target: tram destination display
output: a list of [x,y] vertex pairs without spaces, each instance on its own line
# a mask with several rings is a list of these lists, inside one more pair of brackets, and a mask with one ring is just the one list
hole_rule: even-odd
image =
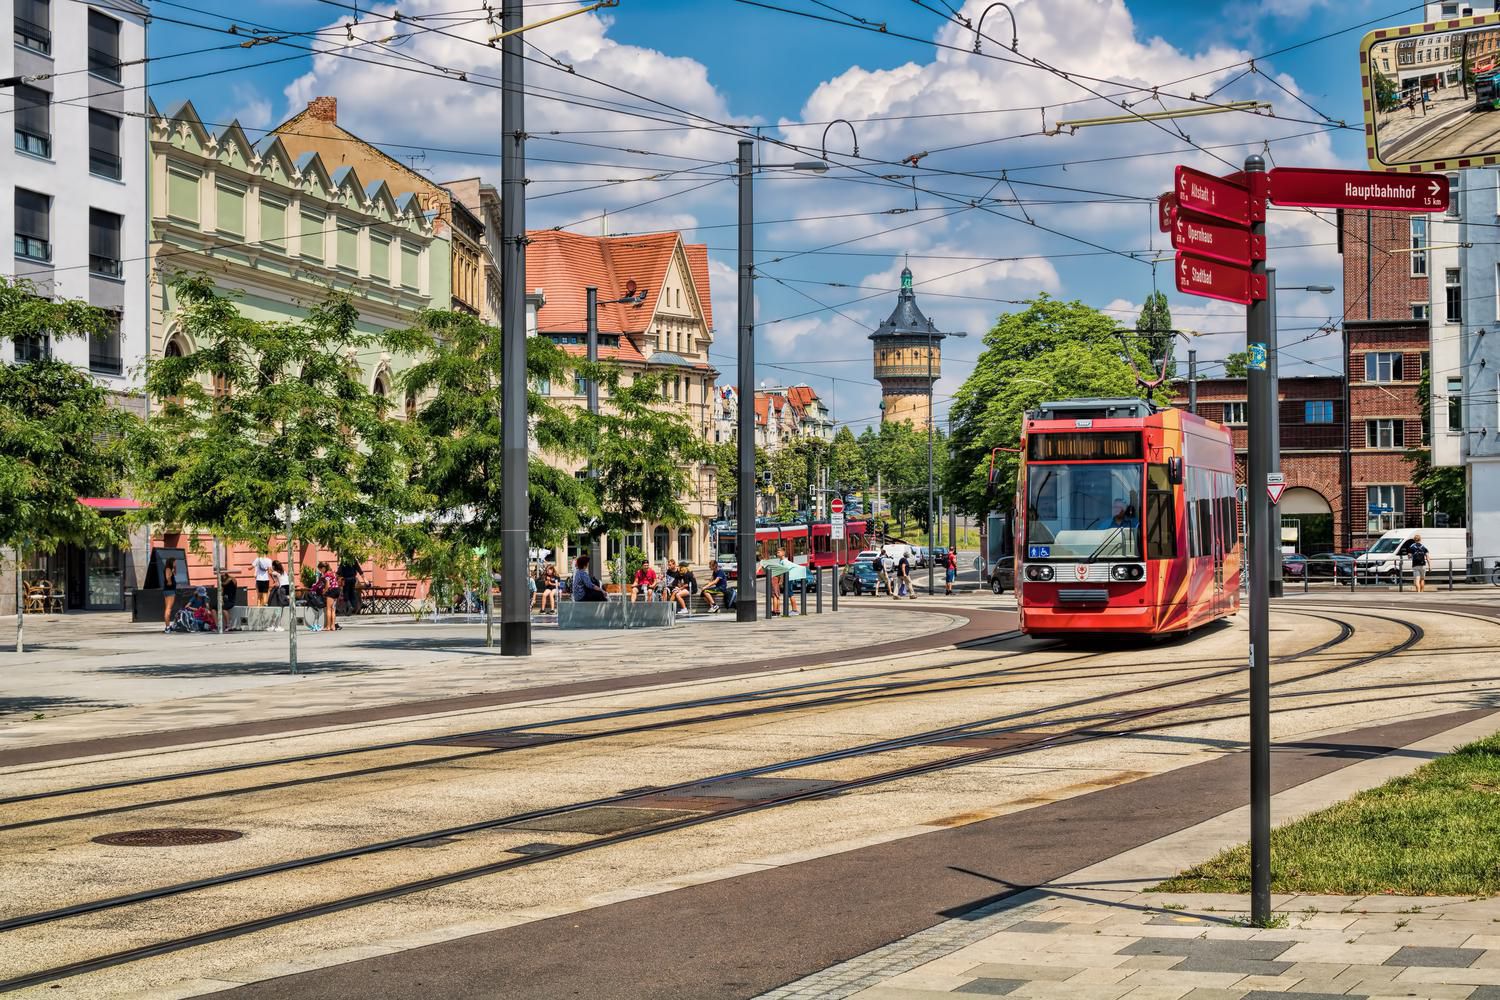
[[1028,439],[1028,460],[1033,461],[1087,461],[1140,460],[1144,457],[1141,433],[1137,432],[1033,432]]

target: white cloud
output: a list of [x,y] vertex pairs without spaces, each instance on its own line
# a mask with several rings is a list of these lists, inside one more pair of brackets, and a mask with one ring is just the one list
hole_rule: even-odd
[[244,128],[252,130],[268,128],[272,126],[272,103],[255,86],[238,83],[232,86],[231,91],[234,107],[231,120],[237,120]]

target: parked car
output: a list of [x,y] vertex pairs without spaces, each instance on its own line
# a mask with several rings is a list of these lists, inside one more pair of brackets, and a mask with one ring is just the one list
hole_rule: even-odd
[[1341,554],[1322,554],[1309,557],[1306,561],[1306,577],[1310,579],[1332,579],[1345,584],[1352,580],[1355,572],[1355,562],[1353,557]]
[[873,595],[877,593],[878,577],[873,560],[861,558],[847,566],[839,580],[839,594],[845,596],[852,594],[857,596],[866,593]]
[[1007,589],[1014,590],[1014,557],[1007,556],[1000,559],[992,565],[988,580],[991,591],[997,595],[1003,594]]
[[1293,576],[1301,578],[1306,574],[1308,560],[1306,556],[1300,553],[1283,553],[1283,577]]
[[940,546],[932,549],[932,557],[934,565],[941,568],[945,567],[949,551],[947,547]]

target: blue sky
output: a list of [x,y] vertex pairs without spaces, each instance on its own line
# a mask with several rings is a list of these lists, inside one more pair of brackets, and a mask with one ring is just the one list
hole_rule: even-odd
[[[837,400],[836,418],[858,426],[879,414],[865,334],[889,311],[904,253],[911,252],[920,302],[941,327],[971,332],[967,342],[950,342],[938,406],[959,385],[996,314],[1041,291],[1106,308],[1125,325],[1154,283],[1169,292],[1178,327],[1200,331],[1200,358],[1217,359],[1244,342],[1239,308],[1174,293],[1169,267],[1149,263],[1163,245],[1144,200],[1169,186],[1175,162],[1221,172],[1269,139],[1274,163],[1363,166],[1359,131],[1330,128],[1321,115],[1360,124],[1356,51],[1364,27],[1255,64],[1313,107],[1309,109],[1259,74],[1244,75],[1243,60],[1365,22],[1405,23],[1421,16],[1397,0],[1265,0],[1258,4],[1132,0],[1016,0],[1021,53],[1058,69],[1108,82],[1086,84],[1101,94],[1162,85],[1162,95],[1270,100],[1278,119],[1232,114],[1184,120],[1179,134],[1140,123],[1040,136],[1041,120],[1120,113],[1075,83],[1017,61],[993,42],[977,57],[968,52],[974,35],[938,17],[942,0],[767,1],[843,21],[835,25],[724,0],[626,0],[605,16],[587,15],[535,31],[536,56],[571,63],[581,76],[534,64],[528,67],[531,176],[529,226],[568,225],[577,231],[622,233],[674,227],[711,247],[718,338],[712,358],[729,379],[733,372],[735,187],[724,178],[736,141],[651,100],[719,122],[758,124],[767,136],[818,149],[824,127],[789,123],[854,118],[864,160],[853,160],[843,125],[828,134],[833,171],[822,177],[763,174],[757,183],[758,247],[765,248],[757,290],[762,380],[809,383]],[[319,93],[339,97],[341,122],[441,180],[480,174],[498,183],[498,92],[484,81],[498,76],[498,53],[475,43],[488,33],[476,0],[414,0],[399,7],[408,20],[393,27],[390,4],[352,8],[325,1],[262,0],[244,21],[245,6],[210,0],[175,7],[159,0],[151,38],[153,98],[164,109],[190,97],[206,120],[269,127]],[[1273,213],[1269,240],[1284,283],[1339,283],[1333,227],[1309,213]],[[1316,331],[1341,313],[1340,296],[1282,294],[1283,371],[1315,374],[1339,366],[1337,338]],[[339,53],[317,57],[271,43],[240,48],[227,26],[321,34],[289,40]],[[985,34],[1008,41],[1009,21],[998,8],[986,20]],[[829,6],[919,40],[864,31]],[[1183,104],[1137,91],[1126,96],[1152,109]],[[528,5],[530,21],[564,9],[555,3]],[[765,144],[768,163],[800,157]],[[973,18],[989,3],[951,3]],[[897,161],[930,150],[915,171]],[[847,241],[841,251],[788,255]],[[669,169],[686,172],[652,182],[640,179]],[[197,55],[174,54],[225,44],[235,47]]]

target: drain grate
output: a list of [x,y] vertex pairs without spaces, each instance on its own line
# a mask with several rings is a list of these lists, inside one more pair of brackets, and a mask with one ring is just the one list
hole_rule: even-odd
[[235,840],[243,836],[242,832],[224,829],[198,828],[164,828],[127,831],[107,834],[92,838],[93,842],[109,846],[154,847],[165,847],[188,846],[219,843]]
[[597,806],[569,813],[508,824],[508,828],[600,835],[616,834],[687,816],[690,811],[679,809],[665,809]]

